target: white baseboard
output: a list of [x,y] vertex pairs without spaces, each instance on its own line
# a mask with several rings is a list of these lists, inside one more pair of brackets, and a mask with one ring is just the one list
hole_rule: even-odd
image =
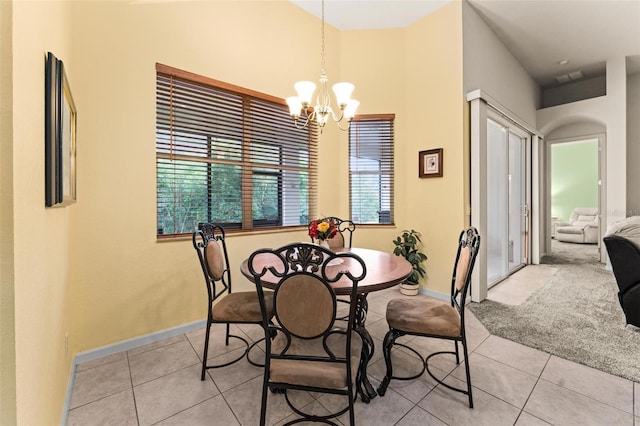
[[449,294],[446,294],[432,290],[420,287],[422,288],[419,289],[419,293],[425,295],[439,299],[445,301],[450,301],[451,297]]
[[82,363],[107,356],[137,347],[151,343],[191,331],[196,329],[205,327],[207,321],[203,319],[192,323],[182,325],[172,328],[126,340],[121,342],[76,354],[74,361],[74,365]]
[[105,346],[76,354],[73,361],[68,384],[61,422],[61,426],[66,426],[68,418],[68,413],[70,405],[76,370],[76,365],[86,362],[128,350],[191,331],[200,328],[206,327],[206,320],[203,319],[192,323],[185,324],[172,328],[130,339],[110,345]]

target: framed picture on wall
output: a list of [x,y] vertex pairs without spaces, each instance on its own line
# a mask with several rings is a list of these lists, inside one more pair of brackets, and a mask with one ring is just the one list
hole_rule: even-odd
[[443,151],[442,147],[437,149],[427,150],[419,152],[419,178],[436,177],[443,177]]
[[66,206],[76,201],[76,143],[77,113],[70,87],[64,68],[63,62],[57,59],[52,53],[48,52],[45,64],[45,206],[50,207]]

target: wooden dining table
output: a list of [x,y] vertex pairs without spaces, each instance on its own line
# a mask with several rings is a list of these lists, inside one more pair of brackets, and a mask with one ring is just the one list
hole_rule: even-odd
[[[332,249],[336,252],[347,252],[355,254],[363,260],[366,266],[366,275],[358,284],[357,292],[358,296],[356,317],[354,329],[362,338],[363,342],[362,361],[360,365],[360,382],[356,384],[359,393],[363,402],[367,403],[378,394],[367,378],[367,366],[374,353],[374,343],[365,326],[368,307],[367,294],[392,287],[404,281],[412,273],[412,265],[403,257],[386,252],[363,248],[346,248]],[[351,295],[351,281],[345,278],[332,284],[332,287],[337,295]],[[279,279],[269,273],[261,278],[264,287],[274,289]],[[243,275],[254,283],[254,278],[248,267],[248,258],[242,262],[240,269]],[[266,259],[264,265],[255,264],[256,270],[268,265]]]

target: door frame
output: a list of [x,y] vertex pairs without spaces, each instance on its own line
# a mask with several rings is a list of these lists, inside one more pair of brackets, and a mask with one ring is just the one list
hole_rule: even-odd
[[544,199],[545,211],[545,223],[544,236],[545,246],[544,253],[551,253],[552,228],[551,209],[551,146],[557,144],[585,141],[595,139],[598,141],[597,147],[598,151],[598,183],[599,233],[598,246],[600,262],[604,263],[606,260],[606,250],[602,250],[602,239],[606,231],[607,216],[606,203],[606,133],[595,133],[591,134],[560,138],[551,139],[546,141],[544,153],[545,157],[544,165],[545,187],[545,195]]
[[[531,135],[528,166],[530,170],[530,190],[529,207],[530,217],[529,222],[530,230],[528,263],[539,263],[540,249],[544,244],[541,240],[540,225],[542,212],[538,205],[542,202],[541,192],[543,192],[541,185],[542,178],[539,167],[543,155],[540,145],[542,135],[524,120],[520,118],[483,91],[479,89],[468,93],[466,99],[470,104],[470,136],[471,168],[470,173],[471,205],[471,225],[477,228],[481,235],[486,235],[487,225],[487,201],[485,191],[487,180],[487,108],[492,108]],[[480,302],[486,298],[488,293],[487,272],[487,249],[486,238],[481,238],[480,249],[477,256],[475,267],[472,273],[471,298],[472,302]]]

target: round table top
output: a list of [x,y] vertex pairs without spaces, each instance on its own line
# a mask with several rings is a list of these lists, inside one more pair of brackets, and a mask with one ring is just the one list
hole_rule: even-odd
[[[358,293],[367,293],[384,289],[397,285],[406,279],[412,273],[412,265],[403,257],[394,255],[394,254],[371,249],[359,248],[343,248],[335,250],[337,252],[349,252],[358,255],[365,263],[367,270],[366,276],[358,285]],[[344,277],[332,285],[337,295],[349,294],[351,290],[351,281]],[[263,285],[269,288],[273,288],[278,281],[272,274],[266,274],[262,278]],[[241,263],[241,273],[251,281],[254,282],[253,277],[248,268],[248,258]],[[256,261],[260,261],[257,256]],[[256,267],[261,267],[257,263]]]

